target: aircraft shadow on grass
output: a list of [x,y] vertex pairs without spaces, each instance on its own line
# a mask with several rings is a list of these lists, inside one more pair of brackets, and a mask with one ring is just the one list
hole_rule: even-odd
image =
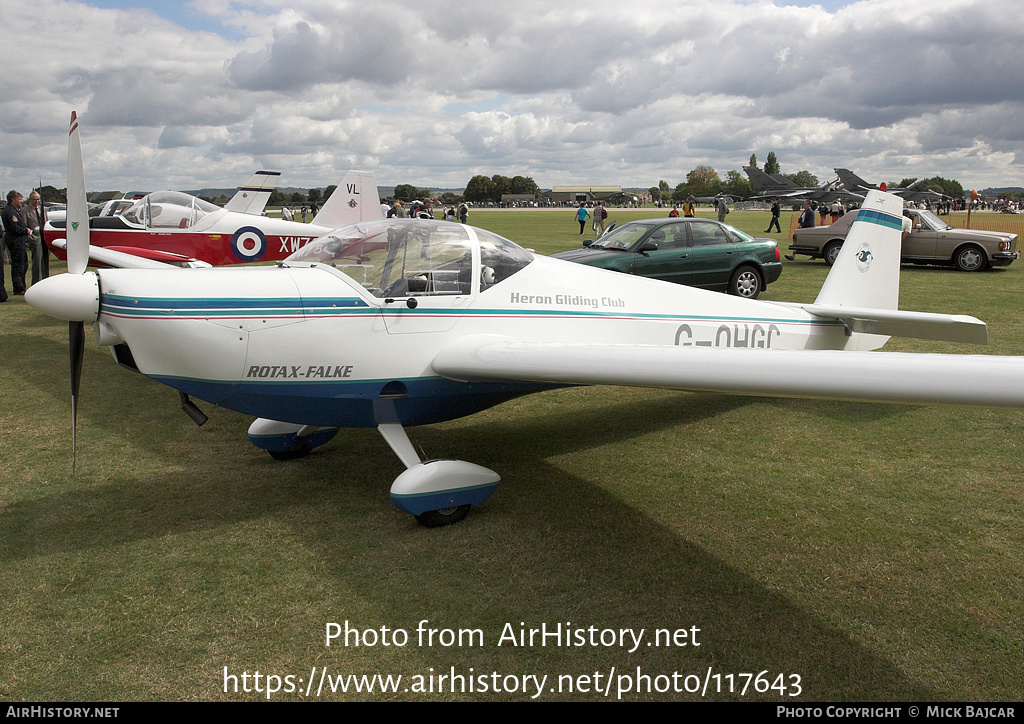
[[[398,526],[391,545],[379,544],[381,521],[403,517],[377,493],[380,466],[394,467],[394,461],[373,454],[380,442],[372,431],[351,431],[317,454],[291,465],[278,465],[238,445],[236,475],[210,480],[198,473],[236,447],[232,429],[214,437],[205,431],[184,431],[182,438],[201,434],[211,446],[188,443],[187,468],[141,480],[112,473],[108,483],[90,484],[87,466],[80,485],[43,497],[12,502],[0,512],[0,553],[9,562],[57,554],[72,560],[104,548],[272,518],[289,528],[323,562],[323,572],[368,601],[393,599],[396,585],[416,592],[414,598],[434,619],[459,606],[466,595],[484,602],[480,621],[459,621],[459,625],[484,628],[493,642],[504,610],[514,619],[523,599],[550,602],[551,624],[564,619],[581,625],[701,627],[707,637],[705,649],[644,649],[629,657],[627,663],[651,670],[744,670],[801,673],[808,692],[819,699],[929,700],[943,697],[908,678],[891,662],[695,542],[588,481],[551,465],[545,459],[704,421],[748,405],[752,399],[703,394],[669,393],[614,404],[569,398],[565,403],[585,408],[587,425],[569,425],[557,410],[542,415],[421,428],[426,447],[440,441],[487,457],[504,448],[517,450],[517,492],[492,513],[483,505],[475,528],[426,537],[416,525]],[[94,398],[86,425],[101,428],[104,436],[124,434],[114,423],[119,402],[87,387],[82,393]],[[181,468],[166,440],[156,435],[131,442]],[[587,594],[594,579],[615,582],[616,596],[595,601]],[[543,651],[562,667],[572,664],[579,650]],[[55,369],[42,383],[62,399],[65,380]],[[215,425],[244,426],[240,416],[215,414]],[[522,586],[494,586],[494,576],[521,581]],[[535,441],[528,448],[516,444],[525,436]],[[381,611],[382,621],[394,620],[395,612]],[[579,510],[579,515],[565,516],[564,508]],[[99,389],[104,375],[91,375]],[[424,664],[434,664],[424,650]]]

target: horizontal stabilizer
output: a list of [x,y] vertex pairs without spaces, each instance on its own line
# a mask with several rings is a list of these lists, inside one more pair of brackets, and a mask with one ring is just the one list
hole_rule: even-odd
[[778,302],[773,304],[803,310],[820,318],[843,321],[851,332],[984,345],[988,343],[987,326],[983,321],[969,315],[953,315],[906,311]]
[[[431,363],[436,374],[461,381],[507,380],[570,385],[604,384],[717,392],[744,395],[837,399],[899,403],[1013,407],[1024,406],[1024,358],[1007,356],[888,353],[829,350],[786,350],[531,342],[521,342],[495,335],[475,335],[458,340],[442,350]],[[948,380],[951,384],[937,384],[937,380]]]

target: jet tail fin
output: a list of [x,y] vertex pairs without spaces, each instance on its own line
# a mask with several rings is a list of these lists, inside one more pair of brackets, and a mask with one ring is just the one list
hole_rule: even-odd
[[262,213],[280,177],[280,172],[266,171],[260,171],[256,172],[248,182],[238,190],[225,207],[229,211],[258,215]]
[[360,221],[384,218],[381,208],[374,174],[370,172],[349,171],[313,220],[313,224],[330,228],[335,228]]
[[849,169],[841,168],[833,168],[838,177],[843,187],[852,192],[865,192],[869,190],[877,188],[865,180]]

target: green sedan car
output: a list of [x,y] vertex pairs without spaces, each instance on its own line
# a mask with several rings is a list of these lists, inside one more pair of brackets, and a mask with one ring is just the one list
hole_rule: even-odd
[[726,224],[699,218],[660,218],[630,222],[607,233],[582,249],[558,253],[554,257],[611,270],[698,287],[723,291],[750,299],[756,298],[768,284],[778,279],[783,269],[776,240],[753,237]]

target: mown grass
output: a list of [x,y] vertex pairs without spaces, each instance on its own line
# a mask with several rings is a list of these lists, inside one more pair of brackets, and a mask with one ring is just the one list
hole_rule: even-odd
[[[305,676],[317,665],[334,674],[470,674],[606,674],[739,673],[801,675],[802,696],[746,695],[756,700],[1018,700],[1022,693],[1024,601],[1021,486],[1023,412],[765,399],[621,388],[573,388],[522,398],[472,417],[411,431],[430,455],[468,459],[501,472],[504,482],[492,498],[458,526],[428,531],[390,504],[386,489],[402,468],[375,431],[348,430],[304,460],[278,464],[245,441],[248,418],[204,404],[211,422],[198,429],[180,412],[175,392],[117,367],[106,350],[88,344],[79,423],[78,475],[70,475],[66,326],[35,313],[19,298],[0,307],[4,393],[0,421],[0,700],[231,700],[263,697],[223,692],[223,671]],[[990,322],[991,354],[1024,354],[1024,326],[1016,303],[1024,273],[1021,264],[972,276],[935,268],[903,268],[902,308],[973,314]],[[522,623],[620,628],[700,628],[699,648],[532,647],[496,646],[503,627]],[[481,628],[484,647],[325,647],[326,622],[414,630],[422,618],[439,628]],[[471,221],[548,254],[580,243],[571,212],[472,211]],[[769,299],[813,300],[827,271],[821,262],[797,261],[766,292]],[[525,694],[330,694],[331,700],[523,700]],[[909,351],[979,351],[942,343],[893,339],[886,348]],[[733,212],[729,222],[760,234],[767,214]],[[697,694],[628,694],[628,699],[693,700]],[[552,700],[605,698],[592,691],[543,695]],[[707,699],[740,699],[725,691]]]

